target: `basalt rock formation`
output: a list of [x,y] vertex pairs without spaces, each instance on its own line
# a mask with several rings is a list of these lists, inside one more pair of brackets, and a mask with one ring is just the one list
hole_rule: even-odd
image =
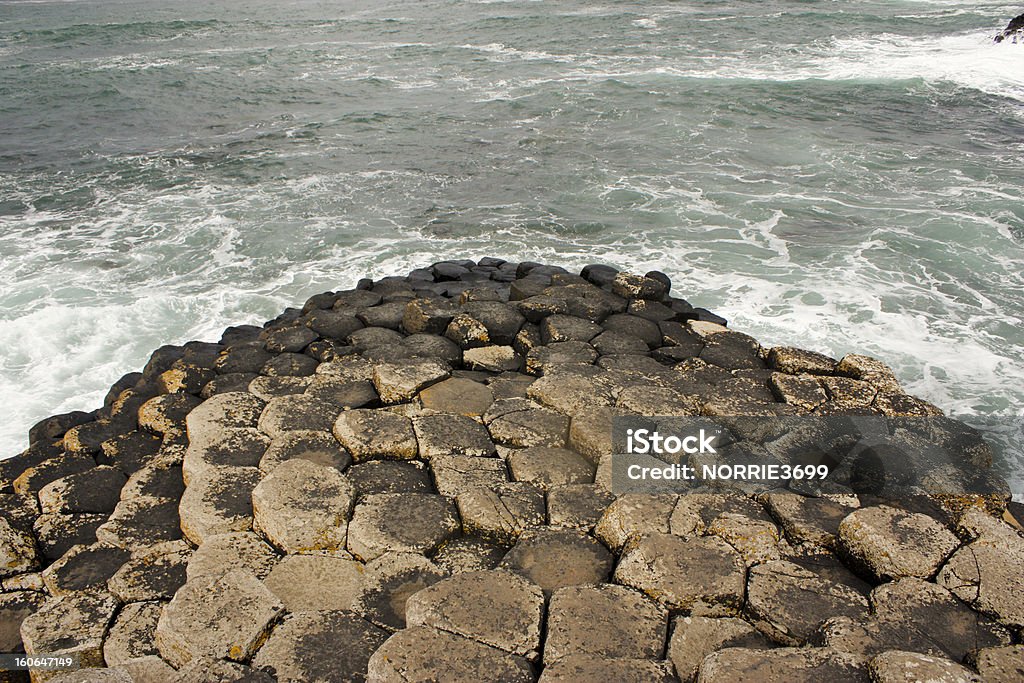
[[994,37],[994,42],[999,43],[1005,40],[1010,40],[1015,43],[1019,41],[1024,41],[1024,13],[1014,18],[1008,23],[1007,27]]
[[677,415],[727,422],[736,440],[763,459],[780,459],[780,435],[738,418],[871,417],[929,420],[924,430],[896,422],[906,444],[945,442],[977,473],[991,459],[983,442],[931,404],[906,394],[887,365],[865,356],[832,357],[789,347],[768,348],[672,293],[668,277],[590,265],[577,275],[560,267],[489,259],[452,261],[315,297],[262,326],[228,327],[220,342],[158,348],[144,369],[117,382],[99,411],[54,416],[34,426],[27,451],[0,464],[0,651],[76,656],[89,671],[32,671],[35,681],[687,681],[782,680],[799,681],[1010,680],[1020,675],[1024,618],[1024,540],[1006,510],[1009,496],[996,484],[989,495],[969,496],[948,474],[899,480],[914,495],[883,500],[849,474],[818,488],[792,483],[757,491],[714,488],[623,494],[613,485],[612,422],[618,416]]

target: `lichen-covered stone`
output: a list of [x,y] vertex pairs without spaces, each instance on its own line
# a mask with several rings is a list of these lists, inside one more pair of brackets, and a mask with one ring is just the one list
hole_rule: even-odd
[[163,603],[159,602],[134,602],[127,605],[119,612],[104,641],[103,654],[106,665],[110,667],[117,667],[134,659],[159,654],[153,640]]
[[223,429],[238,428],[256,428],[265,405],[264,401],[252,394],[241,392],[229,392],[212,396],[190,412],[186,419],[187,431],[190,444],[195,445],[207,442],[217,436]]
[[765,495],[764,501],[768,510],[783,528],[790,543],[809,543],[823,548],[834,549],[840,523],[855,509],[845,501],[824,497],[812,498],[793,493],[773,493]]
[[426,627],[418,626],[405,629],[395,634],[373,654],[369,661],[367,680],[372,683],[404,683],[411,680],[470,680],[482,683],[530,683],[535,679],[531,667],[525,659],[467,638]]
[[205,442],[190,444],[185,453],[182,463],[182,479],[187,483],[194,477],[203,477],[208,469],[215,467],[254,467],[258,465],[271,441],[264,433],[252,428],[225,429]]
[[70,475],[51,482],[42,488],[38,494],[42,512],[57,513],[112,513],[120,497],[120,492],[128,478],[118,469],[107,466],[97,466],[90,470]]
[[5,584],[5,592],[0,593],[0,651],[7,653],[15,653],[24,651],[20,631],[21,625],[24,619],[39,610],[47,600],[47,596],[42,592],[34,590],[21,590],[11,591]]
[[872,681],[879,683],[915,683],[921,681],[940,681],[944,683],[981,683],[982,679],[978,675],[961,665],[953,661],[919,653],[891,650],[878,655],[871,660],[868,668]]
[[139,426],[159,434],[163,434],[183,426],[187,415],[202,402],[200,398],[184,393],[159,395],[147,401],[139,408],[138,417]]
[[429,460],[434,457],[448,455],[463,455],[487,457],[495,454],[495,447],[486,428],[478,422],[464,415],[434,414],[413,418],[413,425],[419,447],[420,457]]
[[606,584],[564,587],[554,592],[550,599],[545,646],[545,662],[549,663],[579,653],[615,658],[657,659],[663,657],[668,623],[668,612],[664,607],[637,591],[621,586]]
[[864,683],[868,680],[867,661],[862,657],[825,648],[782,648],[763,650],[736,647],[723,649],[708,656],[701,665],[698,678],[701,683],[734,683],[738,680],[763,681],[783,680],[794,683],[815,683],[825,680],[835,683]]
[[562,447],[566,444],[569,428],[569,418],[552,411],[527,402],[525,408],[506,413],[490,421],[487,426],[495,443],[517,448],[525,448],[535,446]]
[[245,531],[252,528],[253,515],[252,504],[252,492],[262,477],[260,470],[254,467],[237,467],[233,468],[212,468],[202,479],[192,480],[182,496],[179,508],[182,533],[194,544],[201,545],[208,536],[238,531]]
[[395,552],[389,552],[366,564],[366,569],[364,589],[357,600],[356,611],[376,625],[391,630],[403,629],[406,624],[406,605],[408,598],[417,592],[445,578],[447,574],[442,569],[420,554]]
[[678,499],[676,495],[666,494],[651,495],[641,494],[626,494],[615,500],[606,510],[595,528],[595,536],[614,552],[620,553],[629,538],[651,532],[668,533],[670,529],[670,519]]
[[835,370],[838,361],[823,354],[792,347],[774,347],[769,350],[767,358],[769,367],[791,375],[809,374],[818,375],[831,375]]
[[702,662],[706,656],[716,651],[727,648],[767,649],[773,647],[773,643],[742,619],[729,617],[717,618],[698,616],[679,616],[674,619],[671,639],[669,643],[667,655],[672,662],[681,681],[688,683],[694,680]]
[[363,409],[342,412],[334,423],[333,432],[335,436],[351,455],[356,462],[377,458],[392,459],[411,459],[416,457],[418,453],[417,443],[410,419],[393,413]]
[[81,667],[99,667],[103,665],[103,639],[119,605],[115,597],[104,591],[73,592],[48,601],[37,611],[23,620],[20,631],[26,654],[45,654],[51,656],[78,655]]
[[594,528],[608,507],[615,499],[613,495],[593,484],[568,484],[548,487],[547,493],[547,508],[549,524],[558,527],[576,528],[589,532]]
[[196,658],[207,657],[246,662],[262,644],[285,608],[258,579],[243,571],[233,570],[210,583],[203,581],[188,581],[162,611],[157,625],[155,640],[162,657],[179,668]]
[[503,559],[501,567],[525,576],[548,593],[563,587],[601,583],[607,580],[614,565],[614,558],[605,547],[588,535],[577,530],[544,528],[523,532],[514,546]]
[[364,589],[366,571],[362,563],[348,558],[317,554],[307,555],[290,555],[281,559],[264,579],[264,583],[284,605],[289,612],[305,612],[323,610],[355,610]]
[[376,364],[373,371],[373,381],[378,394],[384,404],[393,404],[409,401],[421,390],[444,379],[450,375],[450,369],[445,363],[429,358],[416,358],[408,360]]
[[456,501],[465,534],[476,534],[505,543],[514,542],[524,530],[545,524],[544,492],[527,482],[509,482],[487,486],[472,486],[459,493]]
[[370,495],[363,499],[357,507],[348,528],[348,549],[357,557],[365,561],[371,560],[389,551],[429,553],[437,549],[443,542],[459,533],[461,524],[454,506],[442,496],[430,494],[410,493]]
[[595,467],[576,452],[563,448],[533,447],[515,451],[509,455],[507,460],[513,480],[530,482],[544,490],[554,486],[569,484],[588,484],[593,482]]
[[493,391],[486,385],[466,379],[453,377],[423,389],[420,393],[419,398],[425,408],[439,412],[450,413],[472,417],[479,417],[483,415],[494,401]]
[[868,602],[866,597],[850,587],[827,580],[797,565],[784,561],[774,561],[751,568],[747,588],[747,604],[752,617],[760,623],[763,631],[782,644],[796,646],[806,644],[824,620],[831,617],[846,616],[855,619],[865,619],[868,613]]
[[315,551],[330,551],[344,548],[349,517],[355,500],[355,490],[351,483],[333,467],[324,467],[303,459],[292,459],[281,464],[252,490],[252,506],[255,527],[275,546],[287,554]]
[[[33,530],[37,540],[39,553],[45,558],[52,561],[61,557],[75,545],[88,545],[97,541],[97,531],[107,520],[106,515],[81,513],[82,514],[42,514],[34,521]],[[17,566],[33,568],[34,564],[25,565],[23,560],[18,560]]]
[[976,666],[983,680],[990,681],[1001,681],[1024,680],[1024,645],[1006,646],[982,649],[977,656]]
[[190,558],[186,567],[187,579],[194,582],[211,582],[236,569],[244,571],[262,579],[268,575],[278,559],[272,548],[259,536],[252,532],[233,532],[208,537],[195,551]]
[[351,456],[338,442],[332,434],[320,431],[299,431],[288,431],[271,442],[257,464],[264,473],[270,473],[284,462],[295,459],[305,460],[320,466],[331,467],[343,473],[352,462]]
[[333,426],[339,410],[332,405],[319,399],[302,394],[277,397],[268,402],[259,420],[259,429],[273,438],[280,437],[290,431],[320,431],[329,432]]
[[412,595],[407,602],[407,623],[411,626],[426,626],[457,634],[520,656],[535,659],[539,656],[542,620],[544,615],[544,596],[539,587],[529,581],[514,574],[501,571],[479,571],[462,573],[439,582]]
[[637,588],[671,609],[690,610],[698,606],[729,612],[737,610],[742,605],[745,593],[745,567],[739,554],[723,541],[714,537],[703,537],[688,539],[661,533],[652,533],[644,536],[626,548],[614,575],[616,582]]
[[11,525],[7,519],[0,517],[0,578],[14,575],[31,571],[38,566],[38,560],[35,541],[30,534]]
[[125,549],[98,544],[76,546],[42,572],[42,578],[51,595],[59,596],[74,592],[99,588],[105,590],[107,581],[129,559],[130,553]]
[[469,349],[463,352],[463,361],[467,368],[491,372],[501,372],[518,370],[522,364],[522,358],[512,346],[487,346]]
[[539,683],[601,683],[612,680],[622,683],[673,683],[677,680],[668,662],[649,659],[611,658],[585,654],[571,654],[547,665],[539,679]]
[[[349,612],[337,611],[304,611],[289,615],[277,627],[253,659],[252,664],[255,669],[265,671],[282,683],[308,683],[314,681],[363,681],[370,656],[388,639],[388,632]],[[327,643],[343,644],[342,647],[328,649]]]
[[846,517],[839,526],[839,549],[853,565],[878,581],[907,577],[931,578],[960,544],[956,536],[932,518],[919,513],[912,513],[887,506],[880,505],[856,510]]
[[133,602],[171,599],[178,588],[186,582],[186,568],[192,555],[192,550],[184,541],[172,541],[154,546],[138,552],[110,577],[107,582],[108,590],[123,602]]

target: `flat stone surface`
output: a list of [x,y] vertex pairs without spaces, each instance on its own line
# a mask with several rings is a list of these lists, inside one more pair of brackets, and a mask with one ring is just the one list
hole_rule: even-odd
[[355,488],[336,468],[322,466],[303,459],[293,459],[282,463],[252,490],[252,506],[255,528],[276,547],[286,553],[297,553],[315,551],[332,551],[344,548],[349,519],[355,500]]
[[322,610],[346,610],[351,611],[355,609],[364,589],[366,571],[362,563],[347,558],[315,554],[311,555],[290,555],[281,559],[264,579],[264,583],[284,605],[289,612],[306,612]]
[[559,314],[544,317],[540,324],[541,339],[543,344],[549,344],[555,342],[575,341],[588,342],[604,330],[601,326],[586,319],[578,317]]
[[547,664],[578,653],[583,653],[612,658],[660,659],[664,653],[668,622],[668,611],[662,606],[635,590],[611,584],[601,584],[592,586],[574,586],[562,588],[552,594],[549,606],[544,656]]
[[149,656],[134,658],[126,661],[117,666],[115,670],[127,673],[133,683],[164,683],[177,679],[177,672],[166,662],[156,655],[147,655]]
[[97,462],[102,465],[109,465],[116,468],[129,475],[139,469],[153,459],[158,453],[161,443],[160,437],[142,431],[134,430],[113,437],[101,443],[102,453],[97,456]]
[[262,579],[268,575],[278,560],[273,548],[254,532],[233,532],[208,537],[200,547],[196,549],[190,558],[186,567],[187,579],[193,582],[210,582],[223,576],[232,570],[241,570]]
[[290,431],[331,431],[339,411],[335,406],[312,396],[299,394],[278,397],[269,401],[259,420],[259,429],[273,438],[279,437]]
[[437,549],[440,544],[460,533],[461,525],[455,506],[442,496],[432,494],[410,493],[370,495],[364,498],[356,508],[348,529],[348,549],[359,559],[369,561],[389,551],[429,553]]
[[713,536],[688,539],[661,533],[651,533],[644,536],[625,550],[614,576],[616,582],[637,588],[671,609],[689,610],[699,606],[730,612],[741,608],[744,599],[746,570],[741,557],[725,542]]
[[[363,681],[371,654],[387,640],[389,633],[353,614],[340,611],[296,612],[286,617],[274,630],[270,637],[253,659],[252,667],[270,674],[281,683],[309,683],[315,681]],[[328,643],[343,644],[343,647],[329,649]]]
[[670,529],[670,520],[678,499],[676,495],[666,494],[651,495],[641,494],[626,494],[618,498],[608,507],[595,527],[595,536],[614,552],[619,553],[630,538],[651,532],[668,533]]
[[668,662],[645,659],[609,658],[585,654],[574,654],[562,658],[546,666],[539,679],[540,683],[601,683],[612,680],[622,683],[673,683],[677,680]]
[[808,497],[792,493],[770,493],[765,496],[765,504],[768,510],[783,528],[787,537],[792,544],[807,543],[829,549],[835,549],[839,526],[843,519],[855,509],[841,501],[823,497],[819,498]]
[[975,673],[953,661],[919,653],[892,650],[878,655],[871,660],[868,668],[873,681],[880,683],[915,683],[919,681],[941,681],[945,683],[981,683],[982,679]]
[[106,466],[97,466],[90,470],[67,476],[49,483],[38,492],[41,511],[51,513],[111,513],[120,498],[120,492],[127,480],[126,475],[116,468]]
[[857,510],[848,515],[839,526],[839,549],[854,567],[877,581],[884,581],[904,577],[931,578],[960,544],[955,535],[932,518],[923,514],[906,512],[895,508],[880,505]]
[[423,556],[415,553],[389,552],[366,564],[364,589],[357,602],[356,611],[376,625],[389,630],[403,629],[406,624],[406,604],[410,596],[438,582],[447,576],[444,570]]
[[512,346],[488,346],[468,349],[463,352],[463,362],[468,369],[495,372],[516,371],[520,369],[523,360]]
[[346,476],[356,489],[359,498],[371,495],[390,493],[435,493],[430,473],[425,464],[419,461],[398,461],[376,460],[354,465],[346,471]]
[[23,651],[20,629],[23,620],[41,608],[48,598],[45,594],[34,590],[23,590],[19,591],[0,593],[0,651],[7,653],[15,653]]
[[523,531],[545,524],[545,502],[543,492],[531,484],[524,482],[509,482],[487,486],[468,487],[458,494],[456,501],[465,534],[478,534],[486,538],[505,543],[513,543]]
[[284,352],[277,355],[266,363],[260,370],[261,374],[273,376],[288,376],[303,377],[313,375],[318,365],[318,360],[303,354]]
[[793,375],[805,374],[822,375],[831,375],[835,370],[838,363],[835,359],[819,353],[792,347],[774,347],[769,350],[767,359],[769,367]]
[[433,458],[431,466],[437,491],[444,496],[455,497],[477,487],[490,487],[504,483],[508,480],[505,462],[499,458],[485,458],[463,455],[440,455]]
[[129,559],[129,552],[121,548],[96,544],[76,546],[42,572],[42,577],[47,588],[52,595],[59,596],[74,592],[97,588],[105,589],[107,580]]
[[238,661],[247,661],[265,640],[284,607],[258,579],[243,571],[233,570],[209,584],[204,581],[190,581],[184,585],[162,611],[156,630],[156,642],[162,657],[180,668],[196,657],[208,657]]
[[[97,541],[97,529],[108,519],[104,514],[43,514],[36,519],[33,527],[38,543],[39,552],[43,557],[52,561],[58,559],[76,545],[89,545]],[[36,565],[19,560],[15,567],[29,570]]]
[[[178,512],[179,504],[177,500],[145,496],[125,498],[118,505],[110,518],[95,529],[94,537],[103,543],[135,551],[140,548],[176,540],[182,538],[180,519]],[[175,468],[179,474],[181,469]]]
[[156,627],[163,604],[159,602],[134,602],[124,606],[118,614],[105,639],[103,647],[103,655],[107,667],[117,667],[133,659],[158,654],[154,641]]
[[255,428],[242,428],[240,429],[225,429],[205,442],[191,445],[186,450],[182,464],[182,479],[187,483],[194,477],[205,476],[205,471],[214,467],[257,467],[271,442],[270,438]]
[[408,417],[387,412],[362,409],[342,412],[334,423],[333,434],[352,456],[355,463],[375,458],[392,459],[412,459],[418,455],[418,447],[411,421]]
[[432,559],[435,564],[449,574],[478,571],[488,571],[496,568],[506,553],[507,547],[481,537],[473,536],[461,536],[445,542]]
[[75,474],[85,472],[95,468],[96,462],[91,455],[82,453],[73,453],[69,452],[46,460],[34,466],[29,467],[13,480],[12,487],[17,494],[28,496],[33,496],[48,484],[59,479]]
[[190,444],[199,444],[210,439],[223,429],[236,428],[255,428],[266,403],[254,395],[246,392],[228,392],[213,396],[191,411],[186,418],[187,431]]
[[382,683],[404,683],[411,680],[463,680],[484,683],[530,683],[535,680],[532,669],[526,660],[470,639],[426,627],[418,626],[405,629],[395,634],[373,654],[369,662],[367,680]]
[[174,541],[154,546],[137,553],[108,579],[107,586],[111,593],[123,602],[133,602],[171,599],[175,593],[186,581],[186,568],[192,555],[192,550],[184,541]]
[[346,409],[361,408],[379,403],[379,396],[371,380],[359,380],[351,381],[345,378],[329,374],[318,374],[313,378],[305,392],[306,395],[333,405],[339,412]]
[[386,404],[392,404],[410,401],[422,389],[449,377],[450,369],[446,364],[434,359],[424,358],[412,359],[374,365],[373,382],[382,402]]
[[251,381],[248,387],[249,391],[265,401],[270,401],[277,397],[304,393],[312,381],[312,377],[278,376],[265,376],[258,376]]
[[494,395],[491,388],[486,385],[471,380],[453,377],[423,389],[420,393],[419,398],[425,408],[441,412],[457,414],[472,417],[479,417],[483,415],[494,401]]
[[101,591],[72,593],[59,598],[51,598],[37,611],[23,620],[20,631],[26,654],[78,655],[81,666],[99,667],[103,665],[103,639],[116,611],[118,602],[111,594]]
[[793,646],[804,645],[816,633],[822,622],[831,617],[844,616],[861,621],[868,616],[868,601],[863,595],[850,587],[827,580],[797,565],[783,561],[774,561],[750,568],[747,589],[747,605],[752,617],[760,623],[763,631],[782,644]]
[[165,434],[183,426],[187,415],[202,402],[198,397],[184,393],[166,394],[149,399],[138,410],[138,425],[143,428],[159,434]]
[[687,682],[695,680],[701,664],[706,656],[721,649],[734,647],[756,649],[767,649],[775,645],[747,622],[737,618],[714,618],[699,616],[678,616],[673,620],[672,633],[668,648],[667,656],[672,662],[681,681]]
[[614,558],[604,546],[587,534],[576,530],[543,528],[524,532],[503,560],[500,567],[521,574],[540,586],[547,593],[568,586],[597,584],[607,580],[614,565]]
[[549,525],[559,527],[577,528],[587,532],[593,529],[615,497],[598,486],[591,484],[569,484],[548,487],[546,500]]
[[585,366],[593,364],[597,359],[599,353],[589,344],[577,341],[567,341],[532,348],[526,356],[525,369],[528,374],[540,376],[549,372],[553,369],[568,366]]
[[1024,680],[1024,644],[984,649],[979,652],[977,658],[977,668],[984,681],[1001,681]]
[[[532,383],[527,391],[527,396],[545,406],[567,415],[574,415],[586,408],[598,405],[612,405],[615,401],[609,384],[601,371],[586,372],[582,369],[565,369],[557,368]],[[590,366],[583,366],[589,371],[596,370]]]
[[270,473],[283,462],[295,459],[305,460],[320,466],[331,467],[341,472],[345,471],[353,460],[332,434],[320,431],[306,431],[300,430],[287,432],[270,442],[268,447],[258,462],[259,468],[265,473]]
[[495,454],[495,447],[486,428],[480,423],[465,415],[435,414],[413,418],[413,426],[419,446],[420,457],[429,460],[437,456],[450,455],[491,456]]
[[233,662],[206,657],[194,659],[178,670],[177,676],[171,679],[172,683],[196,683],[214,681],[221,683],[274,683],[274,678],[265,672],[254,669],[249,666]]
[[513,480],[532,483],[545,491],[554,486],[569,484],[589,484],[593,482],[595,470],[593,465],[576,452],[563,448],[533,447],[515,451],[507,459]]
[[507,413],[489,422],[488,427],[494,442],[510,447],[523,448],[536,446],[561,447],[566,445],[569,428],[569,418],[554,411],[536,406]]
[[233,468],[216,468],[209,470],[202,479],[192,480],[182,496],[179,511],[182,532],[189,541],[200,546],[208,536],[238,531],[245,531],[252,528],[253,515],[252,504],[252,492],[262,477],[262,472],[253,466]]
[[780,648],[769,650],[761,650],[746,648],[728,648],[709,655],[701,665],[698,680],[704,683],[734,683],[738,681],[765,681],[784,680],[789,682],[814,683],[825,680],[835,683],[865,683],[869,680],[866,661],[861,657],[824,648]]
[[541,626],[544,614],[544,597],[540,587],[521,577],[504,571],[479,571],[462,573],[439,582],[412,595],[407,602],[407,623],[411,626],[426,626],[457,634],[532,660],[539,658],[541,638]]

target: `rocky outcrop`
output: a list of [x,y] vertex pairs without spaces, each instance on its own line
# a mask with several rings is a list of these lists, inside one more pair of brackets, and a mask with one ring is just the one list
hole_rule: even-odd
[[998,43],[1009,40],[1014,43],[1024,40],[1024,13],[1010,20],[1006,28],[997,34],[994,38],[994,42]]
[[[485,259],[444,263],[315,297],[262,326],[229,327],[219,341],[160,348],[142,371],[117,381],[100,410],[49,417],[31,430],[28,450],[0,464],[0,651],[78,655],[90,673],[33,670],[32,680],[483,681],[869,680],[904,680],[920,671],[944,680],[1004,679],[1019,672],[1024,537],[1003,518],[1008,496],[997,484],[981,496],[957,488],[957,460],[977,479],[992,484],[989,450],[977,434],[905,391],[885,363],[859,354],[838,359],[792,347],[768,348],[678,296],[663,273],[631,274],[595,264],[576,274],[556,266]],[[619,416],[700,418],[723,434],[722,462],[783,462],[788,453],[850,445],[829,417],[889,417],[888,428],[826,482],[781,484],[768,491],[670,488],[625,493],[614,483],[612,422]]]

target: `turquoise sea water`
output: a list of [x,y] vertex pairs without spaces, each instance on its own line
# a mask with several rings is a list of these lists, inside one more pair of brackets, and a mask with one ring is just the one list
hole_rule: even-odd
[[452,255],[547,260],[579,266],[595,260],[671,274],[677,291],[769,344],[793,344],[833,354],[863,352],[887,359],[912,391],[955,413],[1020,417],[1024,403],[1024,45],[991,44],[991,36],[1022,8],[1015,4],[949,0],[680,2],[632,1],[200,2],[0,0],[0,395],[7,409],[0,427],[0,454],[11,455],[25,446],[28,426],[48,413],[96,407],[110,383],[164,343],[216,337],[227,324],[262,321],[313,293],[351,285],[361,276],[393,274]]

